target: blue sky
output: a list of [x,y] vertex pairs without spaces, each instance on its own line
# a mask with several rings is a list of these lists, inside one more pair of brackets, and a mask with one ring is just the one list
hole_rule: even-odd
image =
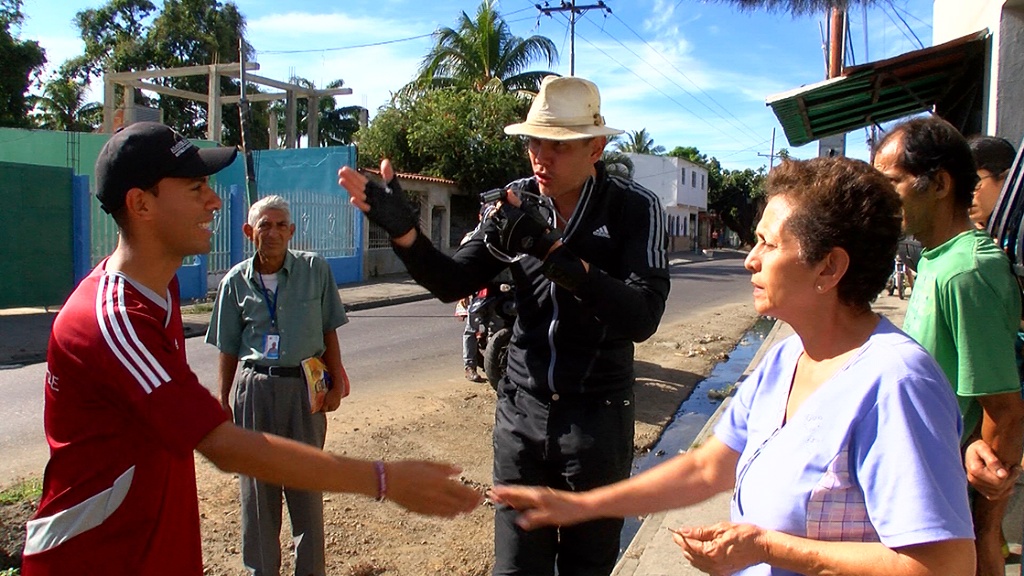
[[[817,154],[817,145],[790,148],[775,117],[764,101],[767,96],[824,79],[825,67],[822,40],[826,24],[824,15],[796,18],[789,15],[739,11],[727,5],[696,0],[605,0],[613,14],[592,10],[576,22],[575,74],[595,81],[601,89],[603,113],[609,125],[629,131],[645,128],[657,144],[670,148],[693,145],[731,169],[767,165],[773,128],[777,129],[775,148],[787,147],[795,157],[811,157]],[[341,77],[354,94],[338,98],[339,105],[362,105],[372,113],[413,76],[431,44],[430,33],[441,26],[455,27],[462,10],[474,17],[478,0],[377,0],[373,2],[310,0],[300,3],[277,0],[239,0],[235,3],[247,20],[247,40],[256,48],[261,75],[284,81],[294,73],[322,85]],[[849,16],[855,62],[865,63],[865,28],[868,60],[880,60],[912,50],[932,45],[932,0],[882,0],[864,13],[858,6]],[[83,50],[73,19],[75,12],[104,5],[102,0],[24,0],[25,21],[19,37],[40,41],[54,67]],[[544,35],[554,41],[561,57],[550,69],[563,75],[570,72],[569,24],[566,15],[539,16],[533,0],[500,0],[499,10],[516,36]],[[864,130],[848,134],[847,149],[849,156],[867,158]]]

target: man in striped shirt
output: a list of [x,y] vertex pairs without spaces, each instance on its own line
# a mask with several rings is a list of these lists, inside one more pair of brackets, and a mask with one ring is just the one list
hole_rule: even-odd
[[234,148],[200,149],[168,127],[155,123],[136,123],[113,135],[100,153],[96,164],[97,198],[119,225],[118,246],[73,292],[56,318],[48,347],[44,423],[51,454],[45,473],[40,508],[28,525],[22,569],[23,576],[80,574],[135,575],[175,574],[199,576],[203,574],[193,450],[199,451],[219,468],[302,489],[356,493],[390,499],[416,512],[451,516],[473,508],[481,499],[474,491],[449,478],[458,468],[423,462],[371,462],[338,457],[300,443],[234,426],[218,401],[204,388],[187,364],[175,273],[184,257],[209,251],[213,213],[222,206],[207,178],[233,162]]

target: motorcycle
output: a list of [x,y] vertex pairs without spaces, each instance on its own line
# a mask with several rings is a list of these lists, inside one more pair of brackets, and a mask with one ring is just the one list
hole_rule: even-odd
[[895,292],[901,300],[905,298],[906,290],[909,278],[907,272],[907,268],[900,254],[896,254],[894,261],[894,268],[892,273],[888,279],[886,284],[886,288],[889,296],[892,296]]
[[505,374],[507,368],[508,350],[517,313],[513,286],[509,282],[491,285],[480,290],[473,299],[468,308],[468,313],[474,315],[478,318],[480,328],[477,333],[477,365],[482,366],[485,374],[492,388],[496,390],[499,381]]
[[894,268],[886,283],[886,290],[890,296],[897,292],[899,299],[904,299],[908,288],[913,289],[914,280],[921,251],[921,243],[912,238],[906,238],[899,242],[898,250],[894,260]]

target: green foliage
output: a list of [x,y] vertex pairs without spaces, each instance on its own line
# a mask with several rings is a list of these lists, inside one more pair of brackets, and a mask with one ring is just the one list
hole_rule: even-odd
[[42,480],[38,478],[26,479],[0,491],[0,505],[7,505],[36,500],[41,496],[42,490]]
[[65,77],[58,74],[44,84],[42,96],[31,96],[30,101],[34,107],[31,117],[34,125],[44,129],[66,131],[89,132],[102,123],[103,104],[97,102],[85,102],[87,87],[83,81]]
[[[320,147],[346,145],[353,143],[355,133],[360,129],[359,119],[365,109],[359,106],[338,107],[334,97],[322,97],[318,105],[318,138]],[[308,136],[309,98],[302,98],[296,100],[297,137]],[[286,130],[286,104],[280,100],[269,106],[278,123],[279,146],[284,146]],[[290,82],[312,90],[316,88],[313,81],[300,77],[291,77]],[[344,88],[344,80],[338,79],[327,84],[326,89]]]
[[446,89],[430,91],[415,99],[400,99],[395,103],[380,110],[367,130],[357,133],[361,165],[375,167],[382,157],[390,157],[398,170],[452,179],[464,190],[483,190],[504,185],[511,180],[529,174],[530,170],[524,143],[520,138],[507,136],[503,131],[504,126],[520,121],[525,114],[529,103],[513,95],[493,92],[479,92]]
[[628,179],[632,179],[634,174],[634,165],[631,159],[624,153],[613,150],[606,149],[602,155],[601,159],[604,163],[607,172]]
[[497,11],[497,0],[482,0],[474,19],[462,12],[456,28],[441,27],[434,34],[434,46],[424,59],[417,79],[403,89],[403,93],[412,94],[431,89],[450,87],[477,90],[538,92],[542,77],[553,73],[544,71],[527,71],[533,61],[542,60],[549,66],[557,60],[557,49],[551,40],[542,36],[534,36],[524,39],[513,35],[507,24]]
[[654,155],[660,155],[665,153],[665,147],[656,145],[645,128],[638,131],[634,131],[628,132],[624,135],[624,139],[617,139],[617,148],[618,152]]
[[[165,0],[160,10],[149,0],[108,0],[106,4],[77,13],[74,20],[85,45],[84,53],[65,62],[62,68],[62,76],[86,82],[97,79],[104,73],[203,65],[238,61],[240,42],[245,26],[244,18],[232,2],[221,3],[216,0]],[[207,130],[206,104],[176,97],[149,98],[136,91],[136,104],[155,105],[161,109],[166,123],[191,138],[205,137]],[[208,77],[196,76],[154,79],[154,83],[202,94],[208,93]],[[222,109],[224,143],[232,145],[240,143],[239,114],[236,104]],[[266,114],[253,114],[251,134],[255,142],[249,144],[251,148],[267,147]],[[227,95],[240,94],[239,81],[221,78],[222,92]],[[254,110],[266,110],[266,105],[252,104]],[[253,55],[253,49],[246,44],[247,58]]]
[[17,38],[11,28],[19,27],[24,18],[21,9],[22,0],[0,0],[0,78],[0,126],[15,127],[29,127],[27,115],[31,104],[27,94],[30,85],[38,78],[46,61],[45,52],[38,42],[30,40],[23,41]]

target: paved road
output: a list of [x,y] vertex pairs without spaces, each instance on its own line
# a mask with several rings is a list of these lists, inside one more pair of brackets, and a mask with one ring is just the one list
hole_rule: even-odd
[[[461,336],[463,323],[453,318],[453,305],[427,300],[349,313],[350,323],[338,331],[344,361],[356,394],[382,393],[415,387],[423,382],[435,382],[450,378],[461,378]],[[42,473],[48,453],[42,431],[42,383],[45,364],[34,364],[0,371],[0,469],[0,488],[19,478]],[[743,270],[741,255],[672,267],[672,289],[663,323],[679,321],[705,309],[733,302],[743,302],[750,298],[749,275]],[[187,354],[194,371],[212,391],[216,385],[216,350],[202,342],[202,338],[186,339]]]

